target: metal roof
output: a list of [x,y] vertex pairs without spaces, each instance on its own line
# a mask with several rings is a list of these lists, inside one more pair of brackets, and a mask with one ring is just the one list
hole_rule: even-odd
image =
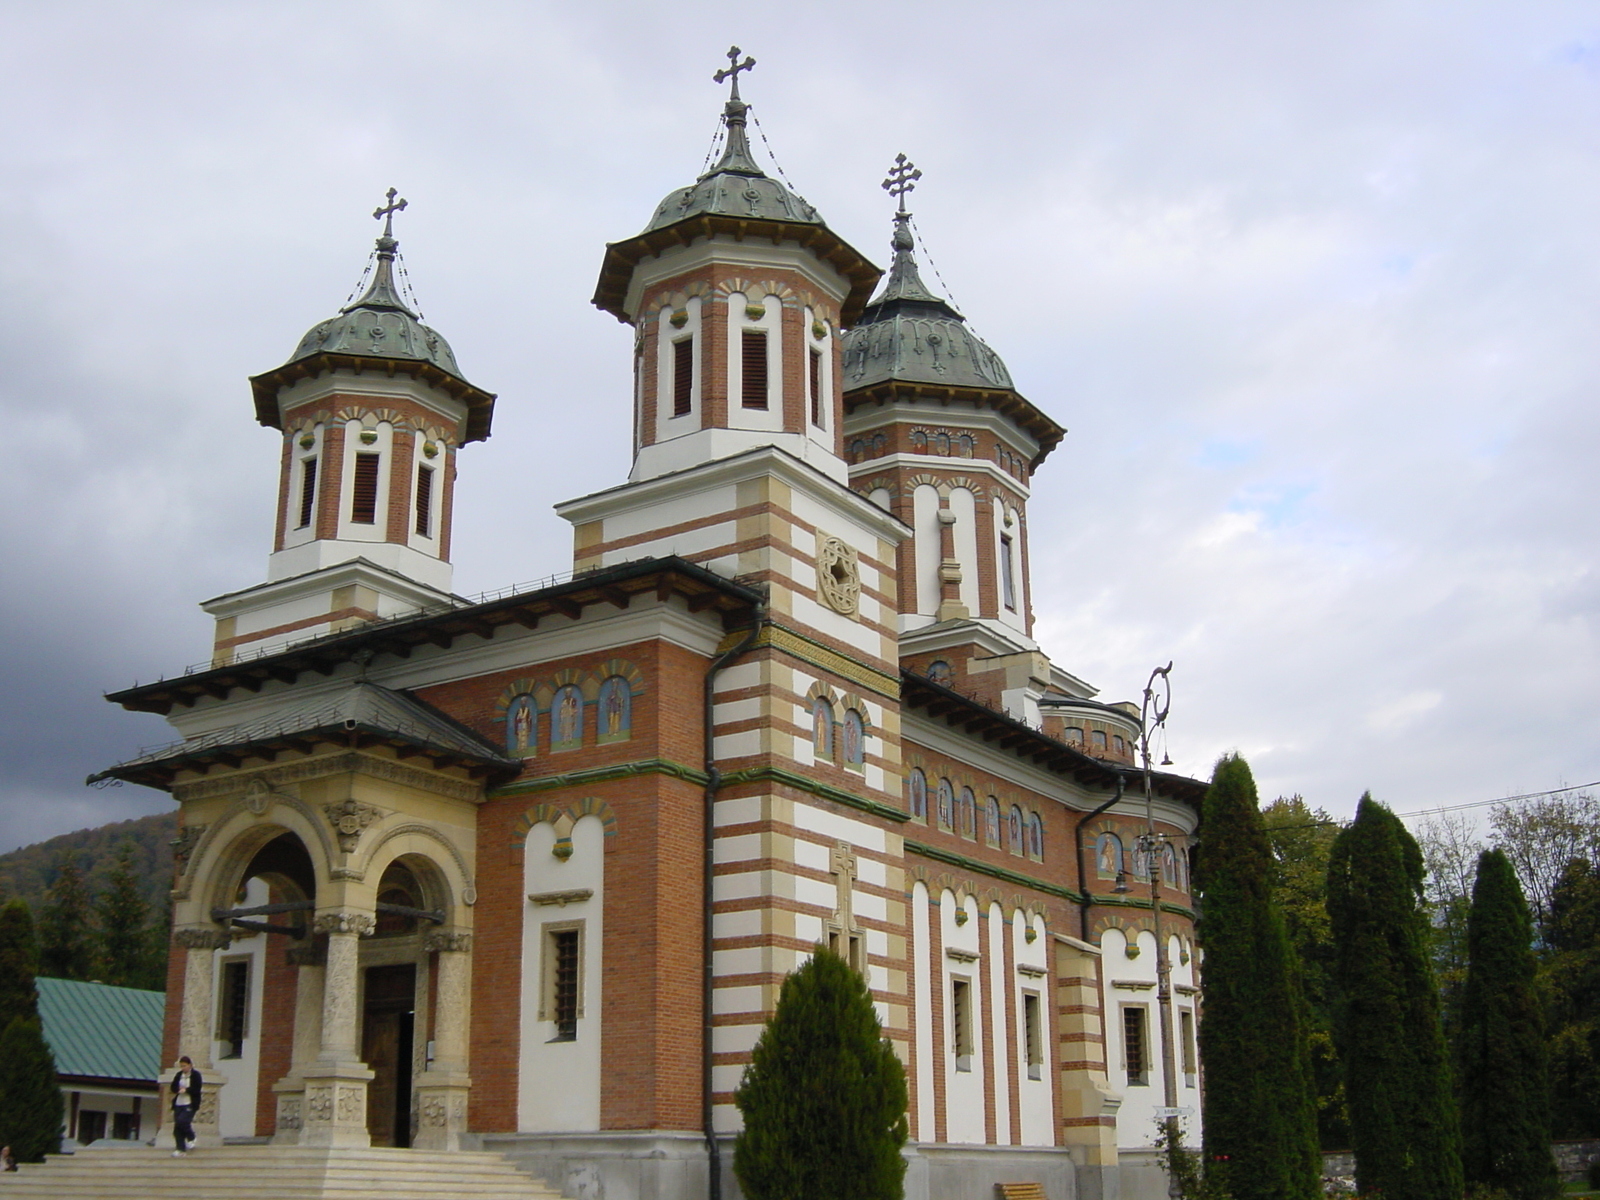
[[54,1056],[58,1075],[98,1079],[155,1082],[160,1078],[163,1023],[166,998],[164,993],[101,984],[41,977],[36,980],[44,1036]]

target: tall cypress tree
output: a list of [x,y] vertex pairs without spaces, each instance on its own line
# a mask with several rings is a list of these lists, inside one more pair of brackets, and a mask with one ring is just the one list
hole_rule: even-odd
[[13,899],[0,908],[0,1033],[16,1018],[37,1019],[37,993],[34,980],[38,970],[38,951],[31,913],[26,901]]
[[1224,1185],[1235,1200],[1304,1200],[1320,1195],[1320,1158],[1314,1090],[1295,958],[1272,892],[1274,864],[1251,771],[1243,759],[1233,754],[1219,760],[1205,798],[1196,879],[1204,906],[1197,933],[1205,955],[1205,1011],[1199,1034],[1203,1064],[1204,1148],[1207,1163],[1226,1162]]
[[42,1034],[40,1022],[36,1017],[16,1016],[0,1034],[0,1131],[18,1161],[41,1162],[46,1154],[59,1152],[63,1125],[63,1099],[52,1054]]
[[1503,851],[1494,848],[1480,854],[1467,923],[1468,968],[1462,995],[1456,1050],[1462,1127],[1463,1164],[1466,1181],[1506,1190],[1515,1200],[1546,1200],[1560,1189],[1551,1150],[1543,1022],[1536,993],[1532,921],[1513,867]]
[[1420,848],[1393,813],[1367,795],[1361,799],[1354,822],[1339,833],[1330,856],[1327,902],[1336,946],[1337,1036],[1344,1067],[1358,1191],[1383,1193],[1385,1200],[1459,1200],[1463,1190],[1459,1126],[1448,1055],[1440,1023],[1439,1001],[1428,956],[1428,932],[1421,896],[1424,873]]
[[74,855],[64,850],[58,860],[56,878],[50,887],[39,920],[40,963],[39,972],[47,977],[86,981],[92,977],[94,957],[91,904],[89,895]]
[[149,906],[144,898],[133,862],[134,844],[125,839],[118,847],[115,858],[95,907],[99,925],[99,978],[102,983],[128,987],[145,987],[147,982],[148,936],[146,930]]
[[735,1145],[734,1169],[745,1195],[754,1200],[901,1200],[905,1163],[900,1151],[907,1137],[907,1088],[902,1064],[884,1037],[865,982],[843,959],[819,945],[811,959],[784,980],[775,1012],[762,1032],[734,1099],[745,1121]]
[[1547,999],[1547,1029],[1549,1033],[1552,1132],[1555,1137],[1575,1139],[1600,1136],[1600,868],[1581,858],[1568,863],[1554,891],[1544,950],[1543,986]]

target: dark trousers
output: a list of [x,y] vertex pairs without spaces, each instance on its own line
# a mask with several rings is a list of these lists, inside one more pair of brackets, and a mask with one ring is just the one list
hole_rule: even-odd
[[193,1112],[192,1106],[174,1106],[174,1133],[176,1149],[185,1150],[196,1139],[192,1128]]

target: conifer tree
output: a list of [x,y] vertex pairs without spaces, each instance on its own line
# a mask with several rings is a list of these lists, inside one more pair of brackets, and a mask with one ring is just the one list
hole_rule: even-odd
[[749,1200],[901,1200],[905,1165],[900,1153],[907,1136],[907,1092],[903,1066],[884,1037],[864,979],[841,958],[819,945],[811,959],[784,980],[776,1010],[761,1035],[734,1098],[745,1122],[735,1144],[734,1171]]
[[1361,799],[1354,822],[1339,833],[1329,859],[1328,906],[1336,948],[1337,1034],[1345,1076],[1358,1191],[1383,1194],[1386,1200],[1458,1200],[1463,1193],[1459,1126],[1448,1056],[1441,1028],[1438,997],[1428,956],[1429,938],[1421,899],[1424,871],[1420,848],[1397,818],[1368,794]]
[[1535,986],[1532,921],[1512,864],[1501,849],[1491,849],[1480,854],[1467,923],[1468,962],[1456,1049],[1462,1128],[1462,1159],[1466,1181],[1504,1190],[1516,1200],[1546,1200],[1560,1189],[1551,1153],[1544,1031]]
[[115,858],[95,907],[99,928],[99,981],[116,986],[143,987],[147,982],[148,938],[146,929],[149,907],[143,895],[133,862],[134,845],[125,839],[119,846]]
[[1297,964],[1272,891],[1274,864],[1250,768],[1242,758],[1232,754],[1218,761],[1204,804],[1196,880],[1205,905],[1197,933],[1205,954],[1205,1014],[1200,1026],[1201,1057],[1205,1065],[1203,1100],[1205,1161],[1226,1163],[1225,1187],[1236,1200],[1307,1200],[1320,1194],[1321,1159],[1303,999],[1297,981]]
[[63,1097],[57,1078],[55,1062],[35,1016],[14,1016],[0,1035],[0,1139],[11,1146],[13,1155],[22,1162],[41,1162],[46,1154],[59,1152],[63,1122]]
[[1600,869],[1583,858],[1569,861],[1554,892],[1544,949],[1543,984],[1547,999],[1553,1136],[1575,1139],[1600,1136]]
[[38,966],[38,952],[30,909],[23,900],[13,899],[0,908],[0,1031],[16,1017],[37,1018],[37,994],[34,982]]
[[94,958],[91,901],[74,854],[64,851],[58,861],[56,878],[50,887],[39,920],[40,963],[39,973],[48,977],[88,982],[92,977]]

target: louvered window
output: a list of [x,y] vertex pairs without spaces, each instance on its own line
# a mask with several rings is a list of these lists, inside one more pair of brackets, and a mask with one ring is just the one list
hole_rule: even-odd
[[971,982],[964,979],[953,979],[951,990],[951,1023],[952,1043],[958,1071],[970,1071],[973,1048],[973,1028],[971,1006]]
[[694,339],[690,337],[674,343],[673,416],[682,416],[691,413],[694,357]]
[[375,453],[356,453],[350,519],[354,524],[375,524],[376,516],[380,455]]
[[558,1040],[576,1039],[579,1009],[579,931],[575,929],[552,931],[550,949],[554,959],[552,974],[552,1011]]
[[825,427],[821,368],[822,356],[820,351],[812,349],[809,356],[809,381],[811,400],[811,422],[818,427]]
[[749,409],[768,409],[768,397],[767,334],[763,331],[745,331],[742,336],[742,407]]
[[433,468],[419,464],[417,480],[416,501],[416,517],[415,530],[418,535],[426,537],[431,535],[432,523],[432,508]]
[[314,456],[302,460],[302,473],[300,499],[299,528],[305,528],[310,524],[314,513],[314,504],[316,489],[318,459]]
[[1128,1006],[1123,1008],[1124,1059],[1128,1084],[1136,1086],[1148,1085],[1148,1065],[1146,1043],[1145,1009],[1141,1006]]

